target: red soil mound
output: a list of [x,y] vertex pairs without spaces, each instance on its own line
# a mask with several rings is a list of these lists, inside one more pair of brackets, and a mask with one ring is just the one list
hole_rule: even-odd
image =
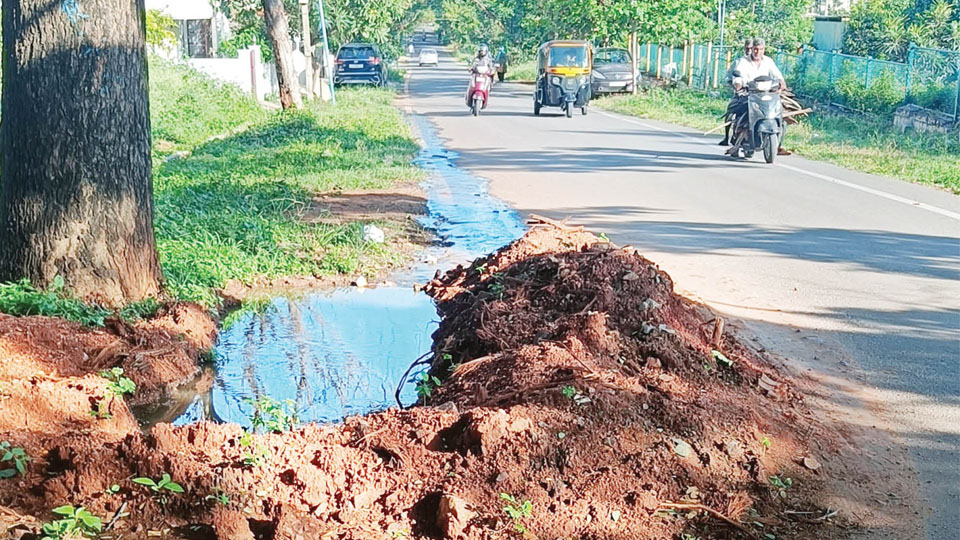
[[[804,470],[799,461],[830,450],[831,433],[811,418],[788,380],[728,333],[713,347],[714,320],[709,311],[673,294],[670,278],[630,249],[619,249],[584,232],[548,228],[536,230],[495,254],[455,270],[427,285],[444,319],[436,335],[432,373],[443,381],[426,406],[350,418],[336,426],[308,426],[292,432],[256,436],[244,447],[239,426],[204,423],[178,429],[162,423],[144,437],[120,410],[109,423],[85,418],[83,397],[99,392],[97,377],[80,377],[82,370],[40,379],[50,388],[32,389],[29,369],[11,385],[22,399],[30,391],[58,396],[57,384],[69,386],[75,393],[50,408],[70,412],[39,430],[60,437],[38,438],[10,424],[0,425],[0,437],[25,446],[35,458],[26,477],[8,480],[0,502],[20,513],[48,520],[50,508],[70,502],[108,518],[123,508],[131,515],[118,520],[112,531],[142,538],[152,530],[174,538],[266,539],[503,538],[662,539],[690,532],[705,538],[763,537],[824,538],[833,534],[831,525],[790,522],[780,511],[786,508],[813,511],[818,471]],[[186,488],[183,495],[170,495],[164,505],[130,478],[137,476],[159,477],[166,472]],[[96,337],[94,352],[110,343],[104,336],[73,336],[80,341],[61,347],[75,355]],[[770,485],[772,475],[794,480],[787,490]],[[13,406],[0,399],[0,418]],[[104,491],[113,483],[121,485],[118,494]]]

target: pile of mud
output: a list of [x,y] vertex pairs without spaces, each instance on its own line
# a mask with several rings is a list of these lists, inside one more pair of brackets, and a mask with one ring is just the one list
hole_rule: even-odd
[[[112,524],[111,533],[123,537],[254,539],[506,538],[661,539],[688,533],[705,538],[830,538],[835,526],[820,520],[808,525],[789,516],[822,516],[816,493],[833,434],[811,418],[798,394],[769,362],[720,329],[711,312],[674,294],[670,278],[630,248],[619,248],[588,233],[552,226],[539,227],[501,251],[433,280],[425,289],[436,299],[442,321],[435,338],[431,377],[421,384],[427,405],[349,418],[340,425],[310,425],[289,432],[258,435],[245,442],[240,426],[205,423],[182,427],[159,424],[147,435],[141,434],[127,411],[109,421],[81,418],[89,403],[70,404],[72,413],[44,427],[45,438],[10,423],[0,424],[0,439],[25,448],[34,459],[26,476],[1,481],[0,520],[22,537],[61,504],[83,505]],[[96,393],[97,381],[74,372],[13,378],[17,386],[69,385],[81,396]],[[168,473],[186,492],[158,498],[131,478]],[[13,407],[8,394],[0,399],[0,419]],[[12,382],[4,376],[0,396]]]

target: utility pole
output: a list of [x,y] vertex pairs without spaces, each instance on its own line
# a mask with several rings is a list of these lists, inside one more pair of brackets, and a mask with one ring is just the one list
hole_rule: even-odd
[[726,0],[718,0],[718,23],[720,27],[720,41],[719,45],[722,52],[724,47],[725,33],[725,10]]
[[323,64],[325,68],[332,103],[336,104],[335,86],[334,88],[333,66],[327,65],[330,54],[329,53],[329,46],[326,28],[323,0],[317,0],[320,16],[320,22],[323,46],[322,45],[323,60]]
[[314,95],[313,80],[313,63],[312,44],[310,31],[309,14],[309,0],[299,0],[301,12],[301,23],[303,43],[303,51],[305,58],[305,76],[307,96],[312,99]]

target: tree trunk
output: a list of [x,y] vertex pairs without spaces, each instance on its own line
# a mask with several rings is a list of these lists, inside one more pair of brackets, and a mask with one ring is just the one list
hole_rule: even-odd
[[161,293],[161,272],[154,245],[151,152],[143,0],[63,0],[2,0],[3,75],[0,138],[0,281],[28,278],[37,286],[48,286],[58,274],[80,297],[114,307]]
[[284,110],[293,107],[301,108],[302,104],[298,80],[293,68],[292,53],[292,47],[289,33],[288,18],[281,0],[263,0],[265,25],[273,49],[276,65],[280,102]]

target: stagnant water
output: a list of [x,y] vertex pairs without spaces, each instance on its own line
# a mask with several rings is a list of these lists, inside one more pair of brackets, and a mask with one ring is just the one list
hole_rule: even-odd
[[[214,352],[214,368],[204,376],[214,380],[209,391],[198,391],[206,384],[189,385],[179,390],[166,404],[137,412],[145,426],[160,421],[185,424],[207,419],[248,425],[252,407],[245,399],[267,396],[279,401],[291,399],[295,404],[300,420],[307,422],[334,422],[350,415],[385,409],[397,403],[393,394],[409,365],[431,349],[431,334],[436,328],[438,316],[432,300],[422,293],[415,293],[411,284],[431,278],[438,268],[448,268],[499,248],[522,235],[526,228],[517,213],[487,192],[487,182],[455,166],[456,153],[443,149],[433,127],[419,115],[416,119],[424,145],[415,162],[430,174],[423,186],[426,193],[428,212],[420,222],[435,233],[439,245],[426,251],[420,262],[392,279],[401,285],[371,289],[341,289],[313,294],[294,300],[278,298],[263,312],[244,315],[222,332]],[[415,385],[404,384],[400,396],[404,405],[416,401]]]

